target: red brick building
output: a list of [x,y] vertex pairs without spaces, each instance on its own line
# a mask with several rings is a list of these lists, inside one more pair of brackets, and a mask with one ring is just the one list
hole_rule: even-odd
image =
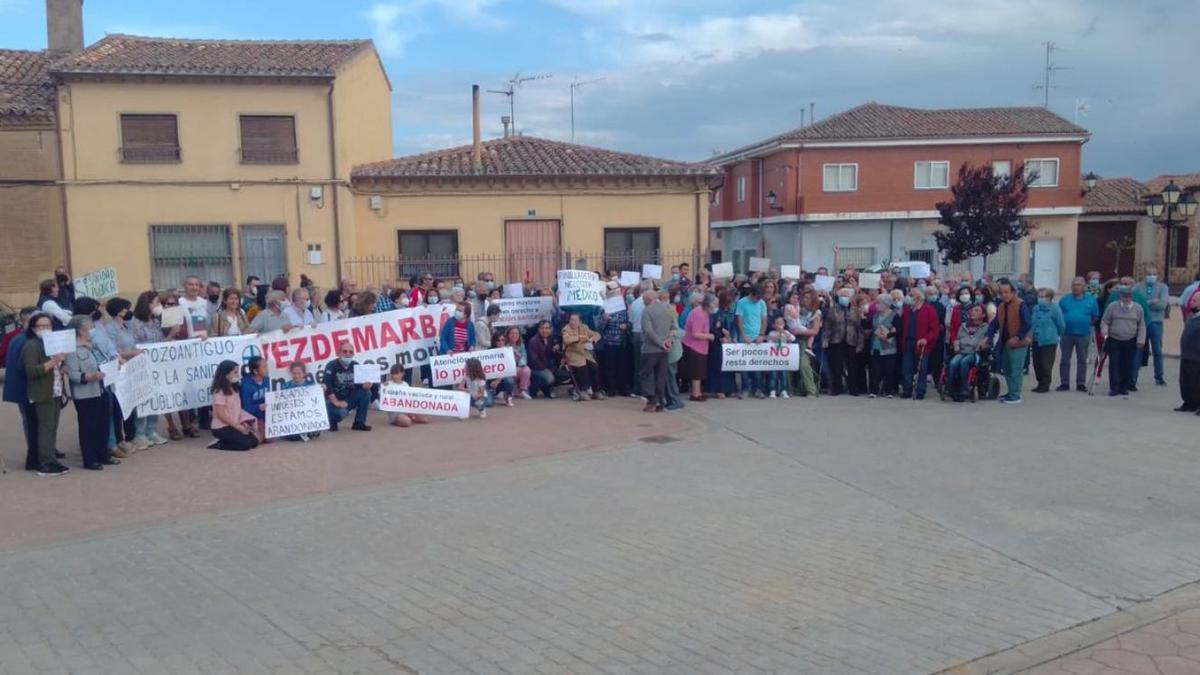
[[1034,272],[1040,284],[1062,287],[1075,272],[1078,218],[1082,211],[1081,148],[1090,136],[1086,130],[1040,107],[925,110],[868,103],[817,122],[710,159],[723,168],[725,181],[710,204],[711,246],[741,269],[750,255],[770,257],[773,264],[799,264],[808,271],[823,266],[869,265],[888,260],[926,260],[942,268],[932,234],[938,226],[935,203],[951,198],[950,188],[962,164],[990,164],[999,172],[1023,165],[1037,174],[1026,215],[1037,224],[1029,240],[1011,245],[986,261],[969,261],[960,267],[997,273]]

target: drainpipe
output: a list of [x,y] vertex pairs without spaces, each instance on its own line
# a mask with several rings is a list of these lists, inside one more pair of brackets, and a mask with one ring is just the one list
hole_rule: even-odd
[[894,220],[889,220],[889,247],[887,259],[890,265],[893,261],[894,241]]
[[764,160],[758,157],[758,181],[759,185],[758,206],[758,226],[760,234],[760,255],[766,257],[766,248],[764,224],[763,202],[765,198],[764,193]]
[[333,194],[333,213],[335,273],[334,285],[339,284],[342,278],[341,241],[339,197],[339,183],[336,148],[334,92],[335,83],[331,81],[327,97],[330,164]]
[[[54,100],[54,106],[56,142],[58,146],[58,168],[59,178],[61,182],[58,186],[63,224],[65,265],[71,273],[73,279],[75,271],[72,262],[72,251],[70,243],[70,234],[65,175],[64,140],[62,130],[62,119],[60,101],[60,92],[56,86]],[[71,128],[72,140],[74,133],[74,124]],[[72,101],[72,115],[73,119],[73,99]],[[69,85],[66,86],[69,93]]]

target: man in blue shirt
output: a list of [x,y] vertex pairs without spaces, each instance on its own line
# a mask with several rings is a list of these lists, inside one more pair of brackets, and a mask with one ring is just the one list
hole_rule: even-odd
[[[738,300],[735,306],[735,316],[739,332],[743,342],[748,344],[761,342],[767,310],[766,304],[761,297],[761,288],[756,285],[749,288],[747,295]],[[765,398],[760,386],[760,377],[758,372],[742,372],[742,395],[749,393],[752,397]]]
[[[1167,384],[1164,377],[1164,363],[1162,347],[1164,322],[1169,313],[1169,293],[1167,285],[1159,280],[1156,267],[1151,265],[1146,268],[1143,292],[1146,296],[1149,312],[1146,316],[1147,343],[1139,349],[1153,352],[1153,364],[1155,383],[1161,387]],[[1139,353],[1139,358],[1145,358],[1144,353]],[[1135,374],[1135,385],[1137,379]]]
[[1065,323],[1065,330],[1060,340],[1061,358],[1059,370],[1060,384],[1056,391],[1070,391],[1070,384],[1071,355],[1074,350],[1076,363],[1076,391],[1086,392],[1087,362],[1091,343],[1094,339],[1094,328],[1100,316],[1099,305],[1095,297],[1085,292],[1085,281],[1083,277],[1074,277],[1071,286],[1071,293],[1062,297],[1059,303]]

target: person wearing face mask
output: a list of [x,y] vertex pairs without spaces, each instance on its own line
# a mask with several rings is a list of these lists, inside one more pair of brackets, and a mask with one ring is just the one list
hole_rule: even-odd
[[1050,391],[1053,367],[1059,342],[1066,328],[1061,308],[1053,302],[1054,290],[1047,288],[1038,290],[1038,301],[1031,315],[1033,343],[1033,363],[1037,385],[1033,391],[1037,393],[1046,393]]
[[905,305],[901,314],[899,333],[899,347],[901,355],[901,397],[905,399],[913,398],[920,400],[924,398],[926,392],[930,351],[936,348],[939,331],[937,311],[925,301],[926,296],[921,288],[913,288],[905,299]]
[[[160,319],[163,311],[159,294],[155,291],[145,291],[139,295],[134,305],[129,323],[135,339],[135,344],[150,344],[165,341]],[[139,416],[135,419],[134,438],[135,448],[143,443],[153,446],[166,444],[169,440],[158,433],[159,415]],[[169,435],[177,440],[182,437],[171,416],[167,415]]]
[[57,297],[62,308],[69,312],[74,311],[73,306],[77,296],[75,286],[72,278],[64,266],[59,266],[55,269],[54,276],[54,280],[58,289]]
[[955,402],[964,402],[969,395],[969,372],[980,360],[982,351],[986,350],[988,342],[988,327],[984,321],[985,311],[981,305],[970,305],[968,311],[968,317],[961,326],[952,344],[953,355],[948,366],[946,388]]
[[[631,331],[628,309],[608,313],[606,311],[601,318],[600,361],[605,389],[608,396],[628,396],[631,390],[629,376],[630,372],[629,343]],[[622,297],[622,290],[617,281],[610,281],[606,284],[608,298]],[[627,306],[628,298],[622,298]]]
[[1060,341],[1059,385],[1055,391],[1070,391],[1072,352],[1076,366],[1076,391],[1086,392],[1087,365],[1091,344],[1094,339],[1094,328],[1100,318],[1099,305],[1095,297],[1087,292],[1087,282],[1081,277],[1075,277],[1071,284],[1071,293],[1063,296],[1057,303],[1064,321],[1064,327]]
[[[130,321],[132,317],[132,308],[128,300],[121,298],[111,298],[105,305],[105,311],[111,320],[101,325],[123,363],[141,353],[137,348],[137,338]],[[126,416],[114,394],[110,399],[110,406],[112,414],[112,429],[118,443],[127,454],[148,448],[150,443],[137,437],[137,414],[135,409]]]
[[499,305],[490,305],[481,313],[476,313],[474,304],[470,303],[471,311],[470,315],[478,317],[475,322],[476,349],[488,349],[492,348],[492,338],[495,322],[499,317],[502,311]]
[[1137,391],[1133,380],[1136,367],[1137,346],[1145,341],[1146,331],[1145,313],[1142,307],[1133,300],[1133,288],[1127,285],[1121,285],[1116,288],[1117,301],[1106,308],[1101,320],[1101,330],[1105,340],[1104,347],[1109,356],[1110,362],[1109,380],[1110,384],[1109,396],[1127,395],[1132,391]]
[[65,362],[78,419],[78,437],[84,470],[101,471],[107,466],[120,465],[120,459],[113,457],[108,443],[110,416],[103,382],[104,376],[99,367],[106,359],[93,347],[91,339],[94,325],[89,316],[75,315],[70,324],[76,335],[77,347],[75,352],[67,354]]
[[310,297],[308,289],[299,287],[292,291],[291,298],[291,303],[284,307],[283,312],[291,328],[314,327],[318,324],[315,317],[309,306]]
[[21,361],[26,380],[26,393],[28,401],[34,408],[37,430],[36,470],[39,476],[59,477],[69,470],[58,461],[56,449],[56,438],[59,419],[60,403],[65,406],[66,386],[63,363],[65,359],[64,355],[46,356],[43,337],[54,328],[49,314],[39,313],[31,317],[26,333],[26,339],[21,351]]
[[871,329],[869,343],[870,368],[868,390],[870,399],[880,396],[893,397],[897,387],[897,383],[895,362],[898,349],[897,340],[899,313],[893,308],[891,294],[881,294],[876,300],[874,312],[871,317]]
[[[1121,297],[1120,288],[1123,287],[1132,289],[1132,301],[1142,308],[1144,320],[1148,322],[1151,312],[1147,296],[1145,292],[1146,286],[1135,282],[1133,276],[1121,276],[1108,294],[1104,301],[1105,310],[1111,305],[1119,301]],[[1132,377],[1132,387],[1131,391],[1136,392],[1140,368],[1145,364],[1144,360],[1146,353],[1145,339],[1138,344],[1138,351],[1134,354],[1135,365]]]
[[848,390],[852,396],[858,396],[860,392],[856,388],[854,378],[848,375],[856,371],[859,348],[862,338],[862,317],[860,309],[852,304],[853,290],[847,287],[837,291],[836,301],[824,311],[824,330],[821,335],[827,350],[830,372],[830,392],[832,396],[837,396]]
[[[120,360],[122,356],[111,335],[101,322],[103,315],[97,300],[87,297],[77,297],[75,304],[76,318],[85,317],[91,324],[88,330],[89,346],[94,352],[98,362],[102,364]],[[115,419],[115,423],[106,424],[106,437],[107,450],[117,459],[125,459],[135,451],[131,438],[125,438],[118,405],[113,391],[101,383],[101,404],[106,413]],[[136,354],[135,350],[128,355]]]
[[241,376],[239,363],[227,360],[220,363],[217,368],[210,388],[213,410],[213,418],[211,429],[214,439],[207,448],[231,451],[248,451],[258,446],[255,417],[242,408],[240,393]]
[[471,306],[467,303],[457,303],[454,315],[444,323],[440,332],[440,339],[439,354],[448,355],[471,351],[477,346],[477,331],[475,326],[471,321]]
[[32,317],[37,314],[36,308],[29,307],[21,309],[19,331],[6,346],[8,350],[4,357],[5,375],[3,387],[3,401],[17,405],[21,415],[27,450],[25,469],[29,471],[36,471],[38,467],[37,456],[37,424],[36,411],[28,396],[26,377],[21,359],[22,351],[27,340],[26,333],[31,323]]
[[1086,276],[1086,280],[1085,282],[1087,294],[1095,298],[1100,297],[1102,289],[1102,274],[1098,271],[1089,271]]
[[286,295],[283,291],[273,290],[266,295],[267,309],[259,312],[250,325],[250,330],[255,333],[262,334],[280,330],[284,331],[291,330],[293,325],[283,310],[286,303]]
[[349,298],[337,290],[330,290],[325,295],[325,308],[321,311],[320,318],[320,323],[327,323],[348,318],[349,314]]
[[935,279],[933,283],[928,285],[925,290],[925,296],[926,304],[933,308],[937,316],[937,337],[928,347],[929,359],[929,372],[936,374],[941,372],[945,363],[946,342],[945,335],[945,326],[949,312],[948,305],[942,302],[941,289],[941,282]]
[[205,296],[208,302],[208,312],[210,316],[215,314],[222,309],[221,296],[223,288],[217,281],[209,281],[206,286],[205,291]]
[[1149,310],[1146,321],[1147,327],[1146,352],[1139,353],[1139,361],[1144,365],[1151,351],[1153,355],[1153,365],[1155,384],[1161,386],[1167,385],[1164,376],[1164,360],[1162,347],[1164,322],[1169,316],[1170,311],[1168,286],[1159,280],[1156,267],[1151,265],[1146,268],[1143,292],[1146,297]]
[[355,352],[353,346],[346,341],[337,345],[338,358],[326,364],[323,377],[331,432],[337,432],[339,423],[353,412],[354,420],[351,429],[359,431],[370,431],[371,427],[366,424],[373,386],[373,383],[354,383]]

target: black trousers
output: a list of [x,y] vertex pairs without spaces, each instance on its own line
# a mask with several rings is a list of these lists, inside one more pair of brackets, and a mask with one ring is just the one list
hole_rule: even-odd
[[896,373],[898,360],[896,354],[883,355],[878,353],[870,356],[869,393],[879,395],[893,394],[897,387]]
[[1057,344],[1051,344],[1049,345],[1041,345],[1034,347],[1033,365],[1037,382],[1037,388],[1044,391],[1049,389],[1052,383],[1053,366],[1055,361],[1057,350]]
[[135,435],[136,410],[132,412],[127,420],[124,417],[124,412],[121,408],[115,394],[106,390],[104,396],[108,399],[108,404],[111,414],[111,423],[115,438],[117,442],[126,441],[132,442]]
[[1133,375],[1137,366],[1136,362],[1138,347],[1136,338],[1125,340],[1117,340],[1110,337],[1105,343],[1105,348],[1109,355],[1109,372],[1110,392],[1127,393],[1130,387],[1134,386]]
[[254,448],[258,445],[257,437],[253,434],[246,434],[234,428],[227,426],[212,430],[213,435],[219,442],[217,449],[231,451],[247,451]]
[[78,418],[78,438],[84,466],[94,466],[109,460],[111,456],[107,446],[110,418],[106,397],[102,396],[74,400]]
[[1180,390],[1184,408],[1194,410],[1200,410],[1200,361],[1180,360]]
[[830,345],[828,349],[828,360],[830,371],[830,393],[837,396],[847,390],[847,384],[850,393],[855,394],[859,393],[855,384],[855,374],[859,367],[859,355],[855,348],[851,345],[841,343]]
[[599,380],[600,371],[597,363],[593,361],[587,360],[583,366],[568,366],[576,389],[580,394],[594,389],[598,390],[602,384]]
[[640,375],[642,395],[646,397],[649,405],[667,405],[667,381],[669,376],[668,365],[668,354],[664,352],[644,352],[640,356],[641,360],[640,365],[641,371]]
[[25,465],[26,470],[32,471],[39,469],[38,454],[38,419],[35,405],[29,402],[18,404],[22,416],[23,428],[27,446],[27,453]]
[[606,391],[610,396],[626,395],[630,393],[629,373],[630,367],[630,349],[628,345],[614,346],[608,345],[601,353],[601,361]]

